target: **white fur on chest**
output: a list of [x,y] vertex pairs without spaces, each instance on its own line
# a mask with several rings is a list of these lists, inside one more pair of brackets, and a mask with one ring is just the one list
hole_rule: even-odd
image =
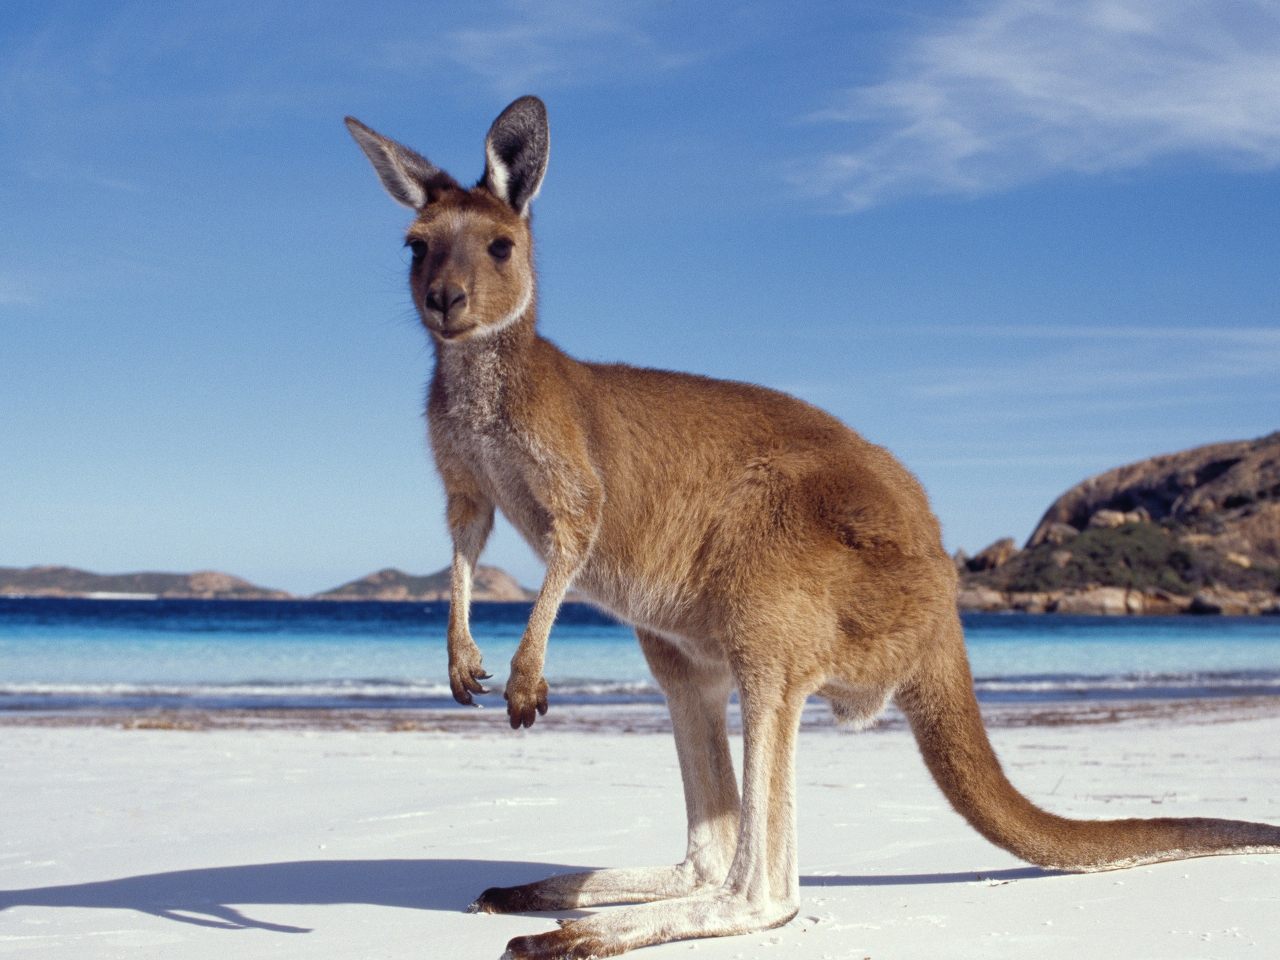
[[442,378],[447,398],[444,413],[455,429],[463,433],[485,434],[500,426],[503,395],[503,362],[497,351],[484,344],[460,345],[443,348],[438,361],[437,376]]
[[446,398],[442,409],[432,412],[433,419],[439,418],[440,441],[448,446],[447,454],[463,460],[485,494],[513,524],[538,555],[544,559],[545,547],[541,542],[542,533],[537,525],[538,513],[526,481],[529,456],[526,439],[504,409],[504,364],[500,355],[486,343],[445,348],[441,353],[436,374],[442,381]]

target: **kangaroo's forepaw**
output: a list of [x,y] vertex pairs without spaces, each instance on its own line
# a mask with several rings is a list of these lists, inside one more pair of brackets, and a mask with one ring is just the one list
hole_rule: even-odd
[[484,694],[490,692],[482,685],[481,680],[489,679],[491,675],[484,671],[481,665],[481,656],[479,650],[472,644],[470,648],[451,652],[449,671],[451,691],[456,701],[464,705],[474,705],[473,694]]
[[501,960],[590,960],[614,956],[622,952],[622,948],[612,947],[596,936],[573,933],[575,924],[569,923],[561,929],[547,933],[514,938],[508,944]]
[[532,680],[513,672],[509,678],[504,696],[507,701],[507,709],[511,728],[532,727],[537,715],[546,715],[548,708],[548,683],[540,676]]

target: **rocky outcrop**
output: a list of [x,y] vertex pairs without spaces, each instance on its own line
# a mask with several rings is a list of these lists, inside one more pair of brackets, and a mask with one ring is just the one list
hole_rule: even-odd
[[969,570],[975,572],[997,569],[1005,564],[1019,551],[1013,538],[1003,538],[986,547],[973,557],[966,560],[963,565]]
[[[432,602],[450,600],[451,571],[448,567],[427,576],[414,576],[393,568],[388,568],[314,596],[317,600],[364,600]],[[482,565],[477,567],[473,578],[472,599],[481,602],[507,602],[532,600],[536,594],[521,587],[512,576],[499,568]]]
[[1265,591],[1231,591],[1222,589],[1201,591],[1190,597],[1159,590],[1141,591],[1115,587],[1093,586],[1080,589],[1041,591],[1002,591],[982,586],[966,586],[958,594],[958,606],[962,612],[1011,612],[1092,615],[1174,615],[1179,614],[1280,615],[1280,598]]
[[118,598],[227,599],[291,599],[292,595],[284,591],[259,587],[245,580],[218,571],[204,571],[188,574],[146,572],[104,575],[69,567],[53,566],[37,566],[26,568],[0,568],[0,596],[24,596]]
[[1068,490],[1047,510],[1021,552],[1007,539],[994,543],[972,559],[956,554],[961,574],[961,609],[1107,614],[1201,613],[1246,614],[1280,612],[1280,432],[1257,440],[1217,444],[1153,458],[1103,473]]
[[1044,529],[1040,542],[1052,545],[1060,545],[1075,537],[1080,531],[1070,524],[1058,522],[1051,522]]
[[1194,538],[1194,546],[1210,546],[1222,553],[1234,553],[1254,564],[1280,567],[1280,431],[1257,440],[1215,444],[1153,458],[1103,473],[1071,488],[1049,507],[1026,544],[1028,549],[1046,543],[1060,543],[1064,525],[1076,530],[1118,527],[1126,523],[1143,522],[1165,523]]

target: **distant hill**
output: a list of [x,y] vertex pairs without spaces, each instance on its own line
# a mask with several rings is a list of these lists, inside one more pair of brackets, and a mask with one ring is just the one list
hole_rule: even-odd
[[[312,599],[325,600],[366,600],[430,602],[448,600],[450,595],[451,570],[447,567],[430,575],[415,576],[393,568],[384,569],[360,579],[315,595]],[[512,576],[499,568],[481,565],[476,570],[473,580],[472,599],[478,601],[510,602],[532,600],[536,594],[521,587]]]
[[[63,566],[38,566],[26,568],[0,567],[0,596],[77,597],[109,599],[132,598],[249,599],[300,599],[285,591],[259,587],[243,579],[211,570],[189,574],[146,572],[105,575]],[[415,576],[390,567],[306,599],[322,600],[447,601],[450,597],[450,568],[425,576]],[[480,565],[473,580],[473,600],[485,602],[525,602],[536,598],[536,592],[523,589],[511,575],[496,567]],[[565,602],[582,602],[582,598],[571,590]]]
[[1026,604],[1054,609],[1052,594],[1078,594],[1102,587],[1128,591],[1116,612],[1272,612],[1280,612],[1280,435],[1280,431],[1257,440],[1215,444],[1151,458],[1095,476],[1069,489],[1050,506],[1021,551],[1010,538],[995,543],[972,558],[957,557],[962,569],[962,605],[987,609]]
[[204,571],[188,574],[146,572],[104,575],[73,568],[57,566],[36,566],[27,568],[0,568],[0,596],[40,596],[63,597],[124,596],[213,599],[290,599],[292,595],[284,591],[262,588],[240,578],[214,571]]

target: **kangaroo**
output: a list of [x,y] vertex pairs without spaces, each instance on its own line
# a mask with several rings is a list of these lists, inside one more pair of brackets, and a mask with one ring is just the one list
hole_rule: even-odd
[[[435,346],[427,410],[431,444],[447,497],[447,520],[454,546],[447,644],[452,695],[470,705],[489,677],[467,624],[472,574],[499,508],[546,564],[546,575],[511,666],[504,693],[511,727],[530,727],[549,707],[542,671],[549,630],[569,585],[633,628],[670,709],[688,814],[687,855],[674,867],[589,871],[481,893],[470,912],[568,910],[606,903],[638,903],[564,922],[559,930],[510,940],[504,959],[600,958],[671,940],[748,933],[784,924],[799,912],[794,760],[801,710],[811,694],[828,700],[838,720],[859,728],[872,722],[892,697],[908,719],[925,763],[952,806],[986,839],[1032,864],[1068,871],[1097,871],[1213,854],[1280,851],[1280,826],[1216,819],[1069,820],[1037,808],[1010,784],[989,743],[975,697],[956,600],[957,576],[922,487],[892,456],[819,409],[771,389],[679,373],[576,361],[539,335],[530,209],[546,170],[550,131],[543,101],[523,96],[501,112],[486,137],[484,176],[469,190],[417,153],[347,117],[346,123],[393,199],[417,212],[407,232],[412,300]],[[726,729],[727,703],[736,689],[741,707],[745,757],[739,798]]]

